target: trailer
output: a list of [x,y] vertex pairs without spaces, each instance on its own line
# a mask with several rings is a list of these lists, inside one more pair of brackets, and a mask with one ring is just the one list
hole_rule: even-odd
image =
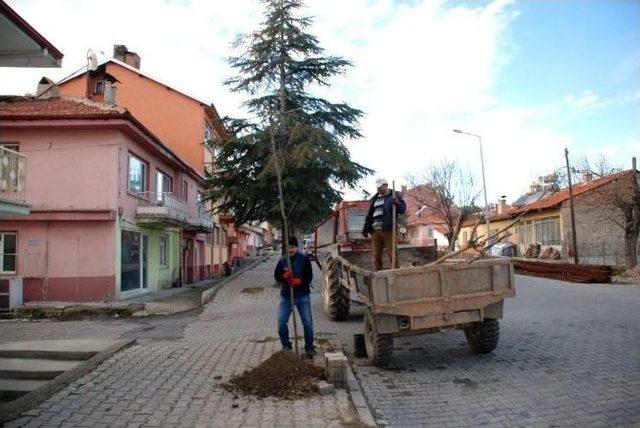
[[503,300],[515,296],[512,261],[506,258],[488,258],[471,262],[466,259],[450,259],[441,264],[431,264],[439,257],[435,240],[425,246],[414,246],[400,239],[397,253],[399,268],[391,269],[390,261],[386,260],[382,270],[374,271],[370,240],[363,238],[361,232],[369,201],[342,202],[333,214],[316,227],[316,254],[322,265],[321,294],[325,313],[334,321],[346,320],[349,314],[351,301],[356,300],[366,305],[363,329],[366,352],[370,361],[377,366],[386,366],[392,358],[394,337],[424,334],[452,330],[463,330],[472,352],[483,354],[495,350],[499,339],[499,321],[503,316]]

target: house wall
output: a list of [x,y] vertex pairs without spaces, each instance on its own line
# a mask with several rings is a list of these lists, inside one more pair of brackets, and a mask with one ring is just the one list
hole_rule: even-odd
[[23,276],[24,301],[42,300],[59,301],[110,301],[115,299],[116,293],[115,261],[113,255],[115,251],[115,221],[45,221],[23,220],[1,220],[0,231],[8,231],[17,232],[17,276]]
[[[200,173],[204,173],[204,146],[203,148],[205,119],[204,105],[184,95],[118,64],[109,61],[106,66],[106,72],[115,77],[118,81],[115,85],[117,89],[116,103],[121,106],[126,107],[131,113],[164,142],[170,146],[174,152]],[[60,91],[64,94],[85,97],[87,90],[87,80],[83,77],[60,84]],[[89,82],[90,88],[93,82]]]
[[[2,136],[3,141],[18,142],[20,152],[26,154],[29,160],[26,184],[26,200],[31,206],[31,215],[12,220],[4,219],[0,221],[0,231],[17,231],[17,275],[24,277],[24,301],[47,299],[52,300],[81,301],[111,300],[115,297],[114,220],[117,207],[117,155],[120,136],[116,130],[23,129],[4,126]],[[96,211],[102,212],[102,220],[93,220]]]
[[[563,217],[559,208],[553,208],[553,209],[530,212],[524,215],[520,220],[522,222],[535,221],[560,216],[560,235],[564,240],[564,235]],[[519,254],[524,254],[528,246],[532,242],[520,243],[519,230],[517,224],[506,230],[510,235],[505,239],[509,242],[517,245]],[[490,222],[490,229],[491,233],[496,233],[508,227],[514,222],[513,218]],[[470,235],[474,225],[469,225],[463,227],[458,238],[458,244],[463,245],[467,244],[464,240],[465,232],[467,237]],[[486,235],[486,226],[484,222],[478,226],[476,231],[478,235]],[[550,246],[562,251],[562,244],[559,245],[543,245],[543,248]]]
[[31,211],[44,210],[76,210],[91,209],[116,210],[118,189],[117,174],[118,167],[117,156],[121,133],[117,130],[103,129],[98,130],[84,129],[22,129],[5,127],[2,132],[2,142],[19,142],[19,151],[28,156],[28,168],[26,176],[26,200],[31,206]]
[[[574,200],[574,206],[576,222],[576,230],[579,259],[581,263],[591,264],[623,266],[625,262],[624,257],[624,237],[623,230],[615,221],[622,223],[623,219],[621,211],[612,204],[606,204],[607,208],[603,209],[603,202],[602,192],[611,191],[611,185],[607,185],[592,192],[578,196]],[[570,215],[570,205],[567,200],[561,207],[563,219],[563,253],[573,257]]]

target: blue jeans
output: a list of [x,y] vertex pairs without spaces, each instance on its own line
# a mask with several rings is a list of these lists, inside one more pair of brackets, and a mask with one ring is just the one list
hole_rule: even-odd
[[[305,344],[305,350],[313,349],[313,328],[311,304],[309,294],[295,298],[295,305],[300,316],[303,325]],[[292,310],[291,306],[290,297],[281,296],[279,307],[278,326],[279,337],[283,348],[292,348],[292,344],[289,337],[288,322]]]

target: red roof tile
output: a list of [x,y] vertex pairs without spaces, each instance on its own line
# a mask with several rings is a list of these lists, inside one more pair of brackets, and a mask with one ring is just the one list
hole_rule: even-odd
[[[525,205],[513,207],[502,213],[490,215],[490,221],[497,221],[514,218],[523,213],[529,211],[548,209],[558,206],[569,199],[569,188],[567,187],[551,195]],[[572,192],[574,197],[589,192],[609,183],[622,176],[629,173],[630,170],[612,174],[587,182],[580,182],[572,185]],[[479,214],[473,216],[465,222],[465,226],[473,225],[477,220]]]
[[38,119],[61,118],[82,118],[105,117],[122,117],[127,114],[127,110],[121,107],[95,102],[82,98],[53,98],[37,99],[33,97],[0,97],[0,118],[7,119]]

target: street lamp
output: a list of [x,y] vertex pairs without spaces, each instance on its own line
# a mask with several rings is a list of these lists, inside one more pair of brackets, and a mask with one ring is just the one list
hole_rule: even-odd
[[454,129],[453,132],[466,135],[472,136],[477,138],[479,143],[480,148],[481,164],[483,185],[483,189],[485,206],[486,233],[486,240],[488,241],[490,237],[489,205],[488,205],[486,185],[484,164],[483,155],[482,143],[481,136],[479,135],[463,131],[459,129]]

